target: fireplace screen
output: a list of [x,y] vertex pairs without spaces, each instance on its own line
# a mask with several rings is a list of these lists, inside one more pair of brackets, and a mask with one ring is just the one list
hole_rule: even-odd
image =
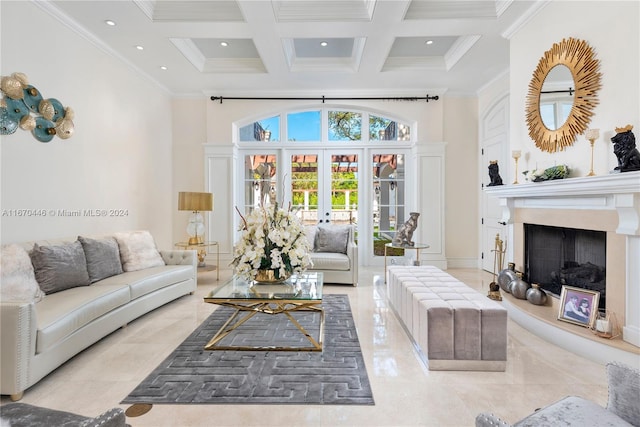
[[559,296],[564,285],[600,292],[600,300],[599,307],[604,310],[606,295],[606,232],[529,224],[524,224],[524,230],[525,280],[531,283],[537,283],[548,292]]

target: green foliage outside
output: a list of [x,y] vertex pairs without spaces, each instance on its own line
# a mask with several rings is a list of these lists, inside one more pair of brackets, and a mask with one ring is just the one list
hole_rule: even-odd
[[[345,207],[345,202],[346,192],[341,190],[350,190],[349,201],[350,206],[357,206],[357,201],[358,195],[357,191],[358,187],[357,179],[354,172],[333,172],[332,177],[333,181],[332,186],[333,188],[331,204],[335,208],[341,209]],[[317,173],[313,172],[296,172],[292,174],[292,184],[293,190],[292,201],[294,206],[304,206],[304,190],[309,190],[309,203],[310,209],[315,209],[318,204]],[[299,165],[293,164],[294,168]]]
[[[328,111],[328,117],[331,140],[361,141],[362,136],[362,117],[361,113],[345,111]],[[373,116],[369,116],[369,136],[371,140],[375,140],[379,139],[379,130],[386,130],[389,125],[392,121],[381,117]]]

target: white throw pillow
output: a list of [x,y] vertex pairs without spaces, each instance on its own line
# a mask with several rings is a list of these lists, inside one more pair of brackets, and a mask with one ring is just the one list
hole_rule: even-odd
[[22,247],[16,244],[2,245],[0,260],[0,300],[4,302],[37,302],[43,299],[44,295],[35,278],[34,270],[28,252]]
[[316,235],[317,227],[316,225],[306,225],[305,228],[305,237],[306,237],[310,247],[313,249]]
[[120,232],[113,234],[118,244],[123,268],[124,272],[141,270],[147,268],[165,265],[152,236],[148,231],[134,231],[130,232]]

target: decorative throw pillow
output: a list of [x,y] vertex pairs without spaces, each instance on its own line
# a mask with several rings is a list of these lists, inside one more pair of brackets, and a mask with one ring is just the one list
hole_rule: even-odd
[[135,271],[157,266],[161,266],[165,264],[157,248],[154,240],[151,234],[147,231],[135,231],[131,232],[119,232],[114,235],[119,247],[123,270],[126,271]]
[[346,255],[350,230],[350,226],[338,225],[331,225],[329,226],[318,226],[315,239],[314,252],[346,253]]
[[78,236],[78,240],[82,245],[86,257],[87,269],[91,283],[119,274],[123,272],[118,244],[114,238],[94,239],[82,236]]
[[306,225],[305,228],[305,236],[308,242],[313,251],[315,248],[315,239],[317,230],[317,226],[313,225]]
[[633,425],[639,425],[640,421],[640,407],[638,404],[638,398],[640,395],[640,372],[637,368],[617,362],[610,362],[606,365],[607,379],[609,385],[607,409],[626,421]]
[[32,263],[28,253],[23,247],[15,244],[11,244],[2,246],[0,258],[0,300],[8,302],[38,302],[45,296],[40,288],[36,280]]
[[36,243],[30,254],[35,273],[35,277],[41,288],[46,294],[50,294],[74,287],[82,286],[86,286],[90,284],[89,277],[87,270],[85,254],[79,241],[66,244],[51,246],[41,246]]

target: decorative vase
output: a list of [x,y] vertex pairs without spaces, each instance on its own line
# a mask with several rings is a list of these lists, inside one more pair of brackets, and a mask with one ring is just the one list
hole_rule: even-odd
[[541,289],[539,284],[533,283],[531,288],[527,289],[526,294],[526,299],[531,303],[535,305],[545,305],[547,301],[547,294]]
[[510,283],[518,278],[518,277],[515,271],[515,263],[509,263],[509,268],[504,269],[499,272],[497,280],[498,284],[502,290],[506,292],[510,292],[509,287]]
[[267,269],[260,269],[257,273],[255,279],[256,283],[261,284],[268,284],[281,283],[286,281],[292,274],[288,273],[284,276],[276,277],[275,270]]
[[515,297],[519,299],[526,299],[526,295],[527,291],[531,286],[521,278],[520,274],[516,279],[510,282],[509,286],[509,290],[511,294]]

